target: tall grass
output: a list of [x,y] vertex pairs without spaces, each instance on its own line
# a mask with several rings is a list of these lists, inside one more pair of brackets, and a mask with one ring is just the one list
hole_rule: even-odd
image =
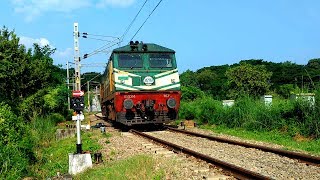
[[182,102],[179,114],[181,118],[189,119],[192,118],[196,119],[201,124],[209,124],[222,125],[231,128],[243,128],[252,131],[265,131],[278,130],[289,135],[293,136],[298,134],[315,138],[320,138],[320,123],[319,119],[320,115],[320,103],[316,103],[313,107],[307,100],[295,100],[279,99],[275,98],[272,103],[272,105],[267,105],[259,100],[255,100],[247,96],[236,100],[235,105],[231,107],[223,107],[221,102],[208,97],[203,98],[190,102]]
[[143,155],[137,155],[132,157],[125,160],[113,162],[108,162],[96,168],[88,170],[74,177],[76,179],[113,179],[126,179],[138,180],[161,179],[165,179],[165,174],[163,170],[159,169],[156,164],[155,160],[151,157]]

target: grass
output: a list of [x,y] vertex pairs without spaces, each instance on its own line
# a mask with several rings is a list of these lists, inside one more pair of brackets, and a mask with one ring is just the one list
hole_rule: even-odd
[[157,170],[155,160],[151,157],[144,155],[137,155],[125,160],[117,161],[113,162],[109,162],[94,168],[86,171],[74,177],[74,179],[120,179],[118,180],[125,179],[135,179],[139,180],[154,179],[164,179],[165,175],[164,171],[160,170]]
[[[48,147],[37,150],[38,161],[35,165],[31,167],[36,177],[42,179],[46,179],[57,175],[57,172],[64,174],[68,172],[68,154],[75,152],[76,148],[76,137],[72,137],[57,141],[52,141]],[[97,150],[102,149],[97,140],[101,135],[101,133],[97,131],[93,132],[88,132],[82,133],[82,138],[83,150],[86,151],[96,152]]]
[[267,131],[263,132],[259,131],[249,131],[242,128],[228,128],[224,126],[217,126],[203,125],[199,127],[201,128],[213,131],[213,132],[226,134],[242,138],[247,139],[266,142],[282,145],[288,150],[302,150],[311,153],[311,154],[320,155],[320,139],[312,140],[305,139],[301,139],[302,141],[297,140],[293,138],[289,135],[278,131]]

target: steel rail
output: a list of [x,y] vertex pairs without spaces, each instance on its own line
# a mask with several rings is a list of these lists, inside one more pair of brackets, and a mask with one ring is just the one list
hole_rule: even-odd
[[193,156],[203,160],[209,163],[215,164],[216,166],[220,167],[226,171],[230,173],[235,177],[239,179],[273,179],[271,178],[260,174],[234,165],[217,159],[211,157],[197,152],[187,148],[174,144],[158,138],[149,135],[138,131],[133,129],[132,129],[128,132],[132,132],[139,135],[149,139],[172,148],[178,151],[178,152],[182,152]]
[[284,156],[295,159],[297,159],[305,163],[319,166],[320,164],[320,157],[313,156],[306,154],[289,151],[280,149],[272,148],[254,144],[237,141],[223,138],[219,137],[211,136],[203,134],[173,128],[169,127],[167,127],[169,130],[182,133],[191,135],[199,137],[205,138],[216,141],[230,144],[237,145],[249,148],[253,148],[261,150],[267,152],[269,152]]

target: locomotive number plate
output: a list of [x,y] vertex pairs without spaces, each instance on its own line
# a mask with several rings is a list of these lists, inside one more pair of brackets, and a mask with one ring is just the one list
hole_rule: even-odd
[[124,98],[130,98],[128,99],[132,98],[135,98],[135,95],[124,95]]

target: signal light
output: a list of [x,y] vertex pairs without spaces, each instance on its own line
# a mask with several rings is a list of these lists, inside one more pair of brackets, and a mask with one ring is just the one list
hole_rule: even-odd
[[84,97],[82,96],[78,97],[73,97],[71,100],[71,107],[75,112],[79,112],[84,110]]

